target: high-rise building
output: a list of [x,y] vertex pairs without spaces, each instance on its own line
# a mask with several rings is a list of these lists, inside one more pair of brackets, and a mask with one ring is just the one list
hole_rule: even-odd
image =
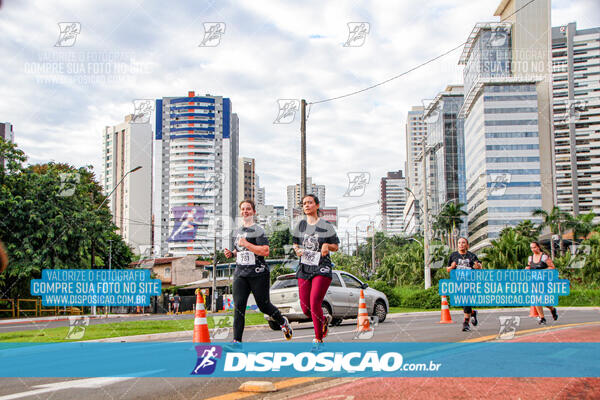
[[[5,122],[7,123],[0,123],[0,138],[1,138],[8,142],[14,142],[14,137],[13,126],[11,123]],[[4,159],[0,155],[0,164],[4,164]]]
[[[119,229],[119,233],[136,254],[142,253],[152,245],[152,170],[153,150],[152,129],[150,123],[135,122],[132,115],[127,115],[122,123],[114,126],[105,126],[103,134],[103,157],[104,163],[102,183],[104,194],[107,195],[115,189],[107,201],[113,217],[113,222]],[[140,170],[130,173],[128,172],[141,166]]]
[[598,111],[600,107],[600,81],[598,77],[600,70],[599,56],[600,52],[600,28],[577,30],[576,23],[569,23],[568,25],[552,28],[553,97],[555,158],[555,171],[557,191],[557,205],[565,211],[576,214],[592,212],[600,215],[600,171],[597,167],[600,162],[600,115]]
[[465,118],[465,142],[468,226],[471,248],[475,251],[489,244],[490,240],[497,238],[504,227],[513,226],[526,219],[538,222],[532,215],[533,209],[551,207],[553,194],[553,183],[551,167],[547,159],[549,150],[547,140],[550,133],[550,123],[546,115],[548,80],[547,70],[528,58],[526,54],[534,54],[543,61],[549,45],[549,5],[547,0],[541,0],[525,5],[525,1],[503,0],[495,13],[508,21],[499,23],[477,23],[465,44],[459,63],[464,65],[464,103],[458,118]]
[[167,97],[156,100],[156,139],[158,148],[156,177],[158,196],[161,202],[158,214],[156,239],[158,256],[183,256],[188,254],[213,255],[215,236],[217,248],[231,247],[232,233],[237,215],[238,159],[239,122],[237,115],[233,113],[230,98],[208,95],[202,96],[190,91],[187,96]]
[[431,154],[428,165],[428,204],[432,215],[438,214],[446,203],[451,202],[466,204],[466,197],[464,139],[464,119],[457,117],[463,102],[463,85],[448,85],[444,91],[440,92],[424,111],[424,119],[427,124],[427,144],[430,148]]
[[[293,208],[301,209],[301,187],[300,183],[295,185],[287,185],[287,207],[288,213],[292,213]],[[307,176],[306,180],[307,194],[315,194],[318,198],[320,203],[320,207],[323,208],[325,207],[325,199],[326,191],[324,185],[319,185],[312,183],[312,178]]]
[[265,189],[264,187],[260,187],[259,182],[259,177],[260,176],[256,175],[256,183],[255,198],[255,202],[257,206],[260,205],[265,205]]
[[249,199],[256,202],[255,196],[256,188],[255,159],[251,158],[241,157],[238,160],[238,188],[239,202],[245,199]]
[[388,172],[386,177],[381,178],[380,191],[381,201],[382,229],[389,234],[400,234],[404,232],[403,222],[404,224],[404,210],[406,203],[407,194],[406,189],[406,180],[401,170],[394,172]]
[[423,146],[423,140],[427,135],[427,126],[423,120],[423,115],[424,107],[420,106],[413,106],[407,115],[406,126],[406,164],[405,168],[406,174],[406,185],[414,194],[420,198],[420,183],[422,180],[422,168],[419,159]]

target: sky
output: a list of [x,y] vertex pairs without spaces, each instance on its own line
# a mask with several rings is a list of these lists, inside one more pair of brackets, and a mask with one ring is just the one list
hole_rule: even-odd
[[[101,133],[104,127],[122,122],[125,115],[133,112],[133,100],[187,95],[188,91],[229,97],[240,121],[240,156],[254,158],[261,185],[266,188],[266,204],[286,205],[286,186],[300,181],[300,133],[299,115],[290,124],[274,124],[280,99],[304,99],[315,102],[353,92],[400,74],[463,43],[476,22],[498,20],[493,14],[500,0],[363,2],[353,1],[319,2],[253,1],[249,2],[209,1],[31,1],[4,0],[0,9],[0,93],[0,121],[14,124],[15,141],[29,157],[29,163],[66,162],[78,167],[91,164],[99,176],[102,164]],[[326,205],[339,207],[341,236],[358,224],[362,233],[368,220],[378,220],[380,179],[389,171],[405,170],[405,116],[412,105],[422,105],[450,84],[462,84],[459,49],[434,62],[379,87],[345,98],[310,106],[307,127],[308,174],[316,184],[326,185]],[[600,26],[600,3],[596,0],[552,0],[552,26],[576,22],[579,30]],[[371,179],[361,196],[345,197],[349,182],[348,173],[365,171]],[[224,23],[225,32],[216,46],[201,46],[205,23]],[[55,46],[59,38],[59,23],[77,22],[79,30],[74,42]],[[349,38],[349,23],[366,22],[369,28],[363,44],[359,39],[344,47]]]

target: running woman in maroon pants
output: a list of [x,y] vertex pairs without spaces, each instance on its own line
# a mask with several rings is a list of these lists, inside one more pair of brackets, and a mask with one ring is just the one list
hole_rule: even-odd
[[313,320],[315,335],[314,343],[319,344],[327,334],[331,316],[323,317],[322,302],[332,280],[332,264],[329,253],[338,250],[339,239],[331,223],[319,218],[319,199],[314,194],[307,194],[302,199],[302,207],[307,219],[300,220],[294,229],[293,236],[293,243],[294,249],[300,260],[297,273],[300,301],[303,313]]

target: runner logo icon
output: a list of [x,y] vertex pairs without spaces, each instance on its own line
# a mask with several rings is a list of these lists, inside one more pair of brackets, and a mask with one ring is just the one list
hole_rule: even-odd
[[220,359],[222,355],[222,348],[219,346],[205,345],[200,346],[196,346],[195,348],[198,355],[198,358],[196,366],[190,375],[209,375],[215,372],[217,363],[217,359]]

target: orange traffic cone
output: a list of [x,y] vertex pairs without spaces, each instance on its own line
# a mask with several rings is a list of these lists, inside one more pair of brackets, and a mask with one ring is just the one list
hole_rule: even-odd
[[442,296],[441,299],[441,319],[439,323],[447,324],[450,323],[454,323],[451,318],[451,314],[450,314],[448,301],[446,296]]
[[535,306],[531,306],[530,308],[530,312],[529,317],[535,318],[540,316],[539,315]]
[[196,291],[197,299],[195,317],[194,321],[193,342],[196,343],[210,343],[210,338],[209,331],[207,323],[206,313],[204,301],[202,295],[198,288]]
[[358,313],[357,332],[369,331],[371,330],[369,317],[366,306],[366,303],[363,290],[361,290],[360,293]]

